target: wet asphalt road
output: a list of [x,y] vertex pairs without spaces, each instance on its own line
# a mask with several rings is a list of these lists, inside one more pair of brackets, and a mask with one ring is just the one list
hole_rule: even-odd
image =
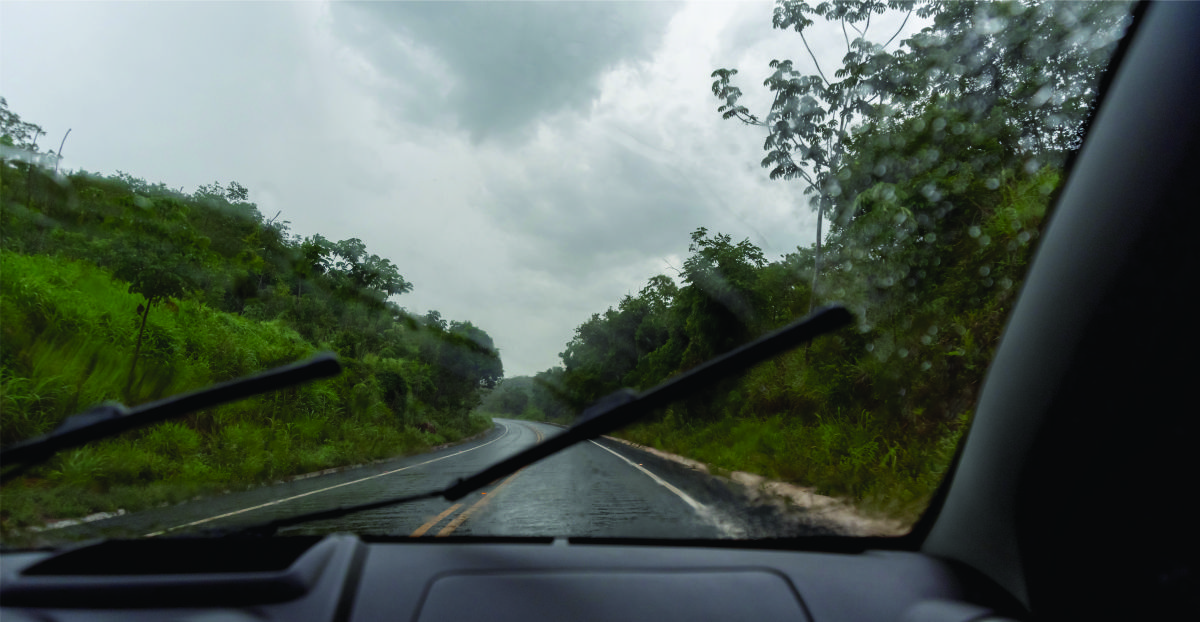
[[[452,504],[439,497],[284,529],[280,535],[340,532],[364,534],[446,536],[569,536],[661,538],[714,538],[746,536],[742,526],[707,495],[703,481],[621,444],[603,440],[577,445],[502,479]],[[496,419],[496,428],[477,440],[433,452],[370,466],[112,518],[67,529],[92,536],[125,537],[239,527],[337,506],[425,492],[448,485],[561,431],[557,427],[534,422]]]

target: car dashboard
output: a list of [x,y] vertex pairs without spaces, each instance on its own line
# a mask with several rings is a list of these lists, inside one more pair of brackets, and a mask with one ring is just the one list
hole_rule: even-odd
[[889,550],[822,552],[756,548],[763,542],[652,544],[556,538],[484,540],[410,539],[366,540],[346,533],[317,537],[134,540],[101,542],[57,553],[33,552],[7,554],[2,558],[0,599],[4,620],[294,620],[298,621],[369,620],[603,620],[644,621],[741,619],[834,622],[858,620],[978,620],[1008,612],[1011,605],[988,582],[962,565],[914,552]]

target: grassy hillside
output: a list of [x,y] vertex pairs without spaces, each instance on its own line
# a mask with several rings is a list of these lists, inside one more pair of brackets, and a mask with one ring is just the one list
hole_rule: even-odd
[[[251,485],[311,471],[419,451],[490,427],[490,422],[478,416],[460,422],[429,415],[438,432],[424,432],[396,417],[377,378],[384,370],[403,368],[405,362],[371,355],[361,360],[346,359],[342,376],[238,402],[66,453],[4,490],[3,517],[5,529],[120,507],[128,511],[234,487]],[[121,396],[129,370],[138,324],[135,310],[141,298],[101,269],[84,262],[0,252],[0,346],[6,354],[0,373],[0,430],[5,444],[49,431],[63,418],[90,405]],[[307,357],[318,349],[279,321],[254,321],[186,300],[149,318],[143,351],[143,370],[134,386],[134,403],[191,390]]]

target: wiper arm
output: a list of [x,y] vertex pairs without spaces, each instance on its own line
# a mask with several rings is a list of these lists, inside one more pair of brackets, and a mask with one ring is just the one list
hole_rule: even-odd
[[187,393],[144,404],[131,409],[117,403],[102,404],[86,412],[68,417],[52,432],[44,436],[15,444],[0,451],[0,465],[7,469],[0,477],[0,482],[7,481],[31,467],[46,460],[59,451],[80,446],[130,430],[150,425],[187,414],[191,412],[316,379],[334,376],[341,372],[341,367],[333,353],[323,353],[304,361]]
[[718,357],[641,393],[623,389],[602,399],[582,413],[577,423],[563,432],[441,490],[324,510],[276,520],[239,530],[236,533],[269,535],[281,528],[321,520],[337,518],[351,514],[440,496],[450,501],[455,501],[496,480],[578,443],[595,438],[636,421],[651,412],[690,395],[719,380],[742,371],[826,333],[850,324],[854,317],[845,307],[833,306],[820,309],[805,318]]
[[849,324],[854,317],[843,306],[833,306],[820,309],[803,319],[720,356],[713,358],[697,367],[639,394],[626,388],[602,399],[583,413],[577,423],[563,432],[459,482],[447,488],[442,494],[447,500],[454,501],[492,482],[577,443],[592,439],[630,424],[656,410],[688,396],[728,376],[735,374],[824,334]]

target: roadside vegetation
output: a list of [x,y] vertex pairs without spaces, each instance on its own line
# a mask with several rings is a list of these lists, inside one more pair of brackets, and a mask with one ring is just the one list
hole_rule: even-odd
[[120,509],[128,511],[238,487],[258,485],[298,474],[417,452],[489,429],[491,420],[471,413],[482,395],[503,376],[500,358],[488,334],[469,322],[447,321],[435,311],[416,318],[391,300],[413,288],[388,260],[369,253],[357,238],[333,243],[317,234],[303,239],[290,233],[286,222],[262,216],[239,183],[211,184],[188,194],[124,174],[56,173],[53,154],[39,154],[34,142],[41,128],[23,121],[0,99],[4,150],[0,170],[0,442],[5,445],[47,433],[68,416],[110,399],[135,405],[301,360],[321,351],[336,351],[345,369],[340,376],[216,408],[65,453],[3,487],[0,526],[5,533],[46,521]]
[[[869,34],[870,18],[885,9],[876,2],[779,3],[774,26],[803,34],[816,27],[841,27],[848,35],[844,68],[805,75],[790,60],[772,61],[766,85],[774,104],[758,114],[744,106],[734,69],[716,69],[712,87],[723,117],[767,135],[763,164],[772,178],[803,184],[819,217],[817,240],[773,261],[751,242],[699,227],[690,235],[689,256],[675,276],[653,276],[640,291],[582,322],[560,356],[563,364],[530,377],[506,379],[484,405],[491,413],[567,423],[578,410],[620,387],[647,388],[832,302],[847,306],[857,317],[856,325],[710,388],[618,434],[629,440],[705,462],[720,470],[753,472],[848,499],[866,511],[910,521],[920,515],[938,484],[968,423],[985,372],[1037,241],[1069,153],[1078,147],[1095,98],[1099,76],[1124,26],[1124,6],[1113,3],[887,3],[929,19],[930,26],[891,49]],[[1080,42],[1064,24],[1093,24],[1094,39]]]

